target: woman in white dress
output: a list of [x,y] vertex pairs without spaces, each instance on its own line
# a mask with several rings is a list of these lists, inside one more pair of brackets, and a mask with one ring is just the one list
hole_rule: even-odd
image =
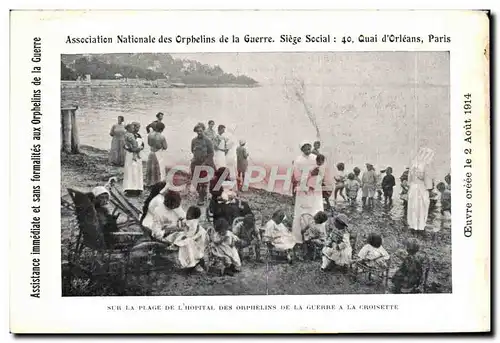
[[170,185],[165,182],[166,181],[161,181],[151,187],[150,193],[148,197],[145,201],[143,207],[141,221],[142,225],[148,228],[151,228],[153,221],[153,215],[156,208],[164,203],[164,195],[169,189]]
[[150,228],[153,237],[157,240],[172,243],[173,241],[172,233],[178,231],[182,231],[185,223],[186,215],[185,211],[181,208],[181,197],[179,193],[175,191],[169,190],[165,193],[163,203],[156,207],[153,212],[153,219]]
[[427,148],[421,148],[417,156],[412,163],[408,176],[409,189],[408,192],[408,210],[407,219],[410,230],[421,231],[425,230],[428,214],[430,202],[429,192],[433,189],[433,185],[429,170],[434,157],[434,150]]
[[324,207],[321,186],[321,180],[317,180],[319,176],[312,176],[311,172],[316,166],[316,155],[312,154],[312,145],[309,141],[304,141],[300,144],[300,148],[303,153],[295,159],[293,163],[293,176],[297,183],[295,187],[295,203],[294,216],[292,228],[292,232],[297,243],[303,243],[300,220],[302,215],[306,213],[310,214],[313,216],[320,211],[324,211]]
[[143,166],[140,153],[144,148],[144,144],[138,132],[140,125],[137,123],[131,123],[126,126],[127,133],[125,135],[125,147],[126,152],[124,170],[123,189],[126,195],[139,195],[143,190]]
[[227,137],[226,143],[226,147],[228,151],[226,155],[226,165],[230,172],[230,179],[232,180],[236,180],[237,178],[237,152],[236,154],[237,146],[236,141],[234,136],[230,135],[232,136]]
[[218,125],[218,134],[215,138],[214,151],[214,162],[216,169],[222,168],[227,166],[226,159],[226,155],[228,151],[227,144],[227,137],[224,135],[225,131],[225,125]]

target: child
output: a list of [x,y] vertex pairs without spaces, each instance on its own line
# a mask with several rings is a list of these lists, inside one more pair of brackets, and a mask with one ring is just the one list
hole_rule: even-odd
[[367,242],[358,253],[358,257],[361,262],[370,267],[385,267],[390,257],[386,250],[382,247],[382,239],[380,235],[374,233],[370,233],[368,237]]
[[247,247],[250,247],[254,249],[256,261],[261,262],[260,251],[260,243],[261,239],[259,231],[255,224],[255,217],[251,214],[247,214],[242,221],[234,225],[232,231],[239,239],[238,245],[240,249]]
[[353,170],[353,172],[355,176],[355,180],[361,185],[361,181],[360,176],[361,171],[360,168],[356,167]]
[[323,272],[333,263],[342,267],[345,272],[351,263],[352,255],[352,248],[350,242],[350,234],[348,230],[348,219],[346,215],[340,214],[334,219],[334,226],[335,226],[327,239],[324,247],[322,251],[323,255],[321,269]]
[[311,176],[316,176],[320,175],[322,178],[322,194],[324,203],[326,204],[325,209],[327,210],[331,210],[331,205],[329,201],[332,191],[331,193],[331,188],[328,188],[325,181],[325,173],[323,167],[326,159],[324,155],[320,154],[319,153],[316,157],[316,161],[317,167],[312,170],[311,172]]
[[446,183],[440,182],[437,186],[438,191],[441,193],[441,211],[443,215],[445,211],[446,212],[450,212],[448,213],[451,214],[451,193],[447,188],[445,184]]
[[401,188],[400,198],[403,202],[404,209],[405,211],[407,210],[408,198],[409,185],[408,180],[408,173],[404,172],[406,173],[403,173],[401,177],[400,176]]
[[287,259],[290,264],[292,263],[292,250],[296,244],[295,239],[293,235],[286,227],[283,223],[285,216],[284,212],[282,210],[278,210],[273,213],[272,219],[267,222],[264,228],[264,240],[268,243],[272,245],[276,250],[281,251],[285,251],[287,255]]
[[357,181],[354,173],[349,173],[346,181],[345,184],[346,193],[349,199],[350,205],[354,205],[356,202],[358,192],[360,187],[360,183]]
[[413,290],[419,287],[421,283],[423,275],[423,269],[424,259],[417,254],[419,247],[418,241],[414,239],[410,239],[406,244],[407,255],[404,259],[401,265],[392,278],[393,284],[393,293],[401,293],[402,288],[408,288]]
[[321,145],[320,141],[316,141],[313,143],[313,147],[312,154],[317,155],[321,154],[320,153],[319,148],[320,150]]
[[446,187],[445,183],[441,182],[436,186],[438,190],[441,194],[441,213],[443,217],[443,219],[442,223],[444,228],[450,228],[451,226],[451,194],[450,190]]
[[387,204],[388,199],[389,201],[389,205],[392,205],[392,202],[393,188],[395,185],[395,179],[393,175],[392,174],[392,169],[391,167],[387,167],[386,171],[386,175],[384,177],[382,181],[382,188],[384,196],[384,204]]
[[335,180],[334,200],[336,201],[337,199],[337,194],[340,193],[340,195],[344,200],[345,201],[346,199],[343,193],[345,177],[344,172],[345,167],[344,163],[338,163],[336,167],[338,171],[334,178]]
[[303,239],[304,243],[304,255],[307,256],[311,254],[309,253],[318,247],[322,247],[326,240],[326,223],[328,220],[328,215],[324,211],[320,211],[315,214],[313,223],[305,227],[302,231]]
[[226,219],[222,218],[218,218],[214,224],[214,230],[211,231],[209,249],[214,260],[210,263],[216,266],[228,275],[232,276],[240,270],[241,266],[241,261],[236,246],[236,242],[240,239],[230,231],[230,226]]
[[375,169],[374,169],[376,176],[377,181],[376,185],[377,199],[380,200],[382,199],[383,192],[382,187],[382,182],[384,175],[382,175],[386,173],[386,171],[385,169],[381,169],[380,172],[377,173]]
[[204,263],[203,258],[204,258],[207,241],[207,234],[204,228],[200,226],[199,221],[201,214],[200,207],[192,206],[187,209],[185,225],[183,225],[183,231],[170,234],[166,239],[179,248],[178,259],[181,268],[186,269],[194,268],[194,271],[199,272],[204,272],[203,265]]
[[246,141],[244,140],[240,140],[239,145],[236,150],[237,160],[237,171],[238,189],[241,191],[244,180],[246,171],[248,167],[248,160],[249,154],[246,148]]
[[361,185],[362,189],[362,198],[363,206],[365,206],[368,199],[368,205],[372,207],[375,201],[373,200],[377,183],[377,176],[374,169],[372,164],[366,162],[367,171],[363,173]]
[[447,189],[451,191],[451,175],[449,172],[444,178],[444,179],[446,183]]

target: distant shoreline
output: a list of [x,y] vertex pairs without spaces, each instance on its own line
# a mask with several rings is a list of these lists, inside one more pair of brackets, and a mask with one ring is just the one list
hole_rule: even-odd
[[211,84],[195,84],[173,83],[169,83],[150,81],[144,81],[142,80],[138,81],[108,80],[92,80],[91,82],[81,81],[75,81],[61,80],[61,88],[69,88],[92,87],[100,87],[104,88],[108,87],[137,88],[171,88],[175,89],[190,88],[257,88],[262,86],[258,83],[254,84],[235,84],[231,83]]

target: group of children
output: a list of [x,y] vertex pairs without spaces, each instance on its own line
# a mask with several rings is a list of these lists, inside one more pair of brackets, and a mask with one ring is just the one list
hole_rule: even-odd
[[[333,177],[334,181],[333,201],[336,202],[339,195],[344,201],[348,201],[350,205],[355,205],[357,200],[360,189],[362,194],[361,198],[363,206],[374,207],[374,199],[376,195],[381,200],[383,195],[384,200],[384,204],[391,206],[393,203],[394,187],[396,186],[396,180],[393,174],[393,170],[390,166],[377,173],[374,167],[371,163],[366,163],[366,169],[362,176],[360,168],[356,167],[346,175],[345,164],[341,162],[336,165],[337,170]],[[445,176],[445,182],[441,182],[435,187],[441,194],[441,210],[443,215],[447,216],[451,215],[451,176],[449,174]],[[400,196],[406,211],[408,202],[408,194],[410,186],[408,178],[409,174],[409,168],[406,168],[400,178],[401,191]],[[317,166],[311,173],[312,177],[319,174],[319,169],[323,167],[326,161],[325,156],[319,152],[320,142],[315,142],[313,151],[316,155],[316,162]],[[326,210],[331,210],[330,199],[333,193],[323,189],[323,196]],[[437,194],[433,192],[431,196],[437,197]],[[326,186],[324,182],[322,186]]]
[[[181,268],[203,273],[212,267],[220,270],[225,274],[231,276],[240,271],[242,264],[241,257],[244,249],[253,250],[256,261],[261,262],[261,247],[284,253],[289,263],[298,256],[302,259],[311,255],[311,252],[320,251],[322,256],[321,271],[325,271],[334,266],[345,272],[356,263],[362,263],[372,267],[385,266],[390,257],[382,244],[382,237],[376,233],[370,233],[364,246],[353,256],[352,234],[348,216],[342,213],[334,217],[332,228],[326,227],[330,217],[326,212],[320,211],[314,215],[312,222],[302,228],[303,243],[299,244],[284,222],[286,218],[284,211],[280,209],[274,212],[271,218],[259,228],[252,213],[231,222],[223,217],[218,217],[207,230],[200,223],[202,212],[198,206],[190,206],[187,211],[184,218],[178,221],[177,228],[164,233],[164,241],[177,250],[177,259]],[[407,246],[407,255],[393,279],[396,293],[419,278],[413,274],[418,274],[422,269],[421,262],[414,256],[419,249],[417,241],[411,241]],[[106,187],[97,186],[89,196],[96,209],[99,222],[109,223],[106,217],[110,216],[105,207],[109,201],[109,192]],[[440,183],[437,188],[443,188]]]
[[[392,205],[393,188],[396,185],[394,176],[392,175],[393,169],[389,167],[377,174],[372,164],[366,162],[366,171],[361,175],[361,168],[355,167],[346,177],[345,164],[341,162],[336,165],[337,170],[333,177],[334,181],[333,201],[336,202],[339,195],[344,201],[348,201],[350,205],[356,204],[360,188],[362,193],[362,200],[363,206],[373,206],[375,194],[380,191],[379,196],[384,195],[384,203]],[[324,155],[319,152],[320,143],[315,141],[313,153],[316,152],[316,162],[317,166],[311,173],[312,177],[318,175],[320,169],[325,163],[326,159]],[[327,210],[331,209],[330,199],[332,192],[324,190],[323,193],[324,202]],[[385,172],[386,175],[382,177]]]

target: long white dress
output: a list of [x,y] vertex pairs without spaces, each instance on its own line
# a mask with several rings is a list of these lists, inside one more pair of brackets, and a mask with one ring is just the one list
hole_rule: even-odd
[[301,185],[302,179],[302,173],[308,173],[306,180],[310,181],[311,176],[310,175],[311,171],[316,167],[316,155],[312,154],[306,156],[303,154],[294,160],[294,178],[299,182],[297,186],[296,191],[294,214],[294,218],[292,228],[292,232],[297,243],[303,243],[301,229],[301,217],[305,212],[314,216],[319,211],[323,211],[324,208],[322,192],[320,187],[312,190],[309,190],[306,185]]
[[[123,190],[138,190],[142,191],[144,187],[143,180],[143,166],[142,159],[137,157],[134,162],[134,153],[127,151],[126,150],[124,169]],[[136,142],[138,146],[141,146],[143,143],[142,139],[138,138],[137,137]],[[127,141],[127,135],[130,134],[126,134],[126,143]]]
[[[326,242],[325,246],[322,250],[323,256],[323,262],[322,267],[325,268],[332,262],[336,263],[338,265],[347,265],[351,263],[352,251],[352,247],[350,244],[350,233],[346,230],[341,232],[337,229],[333,229],[337,232],[332,232]],[[340,236],[341,238],[340,242],[338,241]]]
[[430,166],[434,157],[434,151],[428,148],[421,148],[412,163],[412,166],[409,171],[408,180],[409,185],[408,196],[408,210],[407,219],[409,228],[420,231],[425,230],[428,214],[430,202],[428,190],[433,188],[432,179],[429,173]]
[[408,209],[408,213],[407,217],[409,228],[417,230],[424,230],[427,222],[430,201],[428,189],[432,189],[432,180],[428,174],[424,169],[416,167],[411,169],[409,173]]
[[230,179],[232,180],[236,180],[237,176],[237,156],[236,152],[237,146],[234,136],[229,136],[231,137],[227,137],[226,146],[227,150],[228,148],[228,152],[226,155],[226,165],[230,172]]
[[199,225],[199,219],[187,220],[183,231],[169,235],[166,240],[171,242],[178,247],[179,247],[178,258],[179,263],[182,268],[194,268],[204,257],[208,241],[207,238],[207,233],[205,229]]
[[151,229],[152,223],[153,225],[154,212],[158,206],[163,205],[164,199],[164,195],[162,194],[157,194],[151,201],[148,206],[147,212],[146,215],[143,220],[142,225],[150,229]]
[[294,236],[290,232],[283,223],[277,224],[274,220],[270,219],[266,224],[264,228],[264,240],[270,242],[276,250],[280,251],[284,251],[292,249],[296,244]]
[[223,135],[219,135],[215,137],[216,146],[215,144],[214,158],[214,162],[216,169],[227,166],[225,149],[227,149],[227,138]]

